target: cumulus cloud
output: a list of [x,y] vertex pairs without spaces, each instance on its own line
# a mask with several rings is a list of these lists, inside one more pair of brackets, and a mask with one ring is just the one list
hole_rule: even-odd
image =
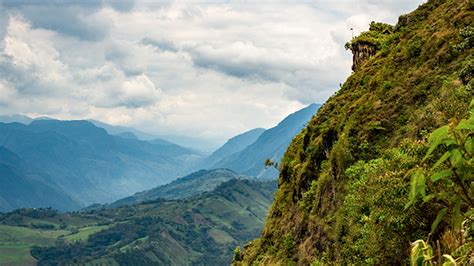
[[120,100],[124,105],[132,107],[137,107],[151,105],[157,101],[161,91],[160,89],[155,87],[155,86],[148,77],[144,73],[130,80],[125,81],[122,86],[119,96],[118,96]]
[[47,1],[20,1],[0,0],[0,113],[24,113],[33,116],[46,115],[63,119],[78,119],[91,118],[114,124],[128,125],[157,134],[176,134],[203,138],[221,143],[231,136],[252,128],[273,126],[288,114],[312,102],[323,102],[336,91],[350,73],[351,55],[343,47],[345,42],[351,38],[350,28],[354,28],[355,34],[367,29],[371,20],[395,23],[399,15],[415,8],[422,1],[384,1],[362,0],[273,2],[250,3],[246,1],[170,2],[92,0],[82,1],[51,0]]

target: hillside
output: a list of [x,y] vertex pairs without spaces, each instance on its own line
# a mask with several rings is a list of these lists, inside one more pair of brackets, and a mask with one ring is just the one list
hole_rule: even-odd
[[[276,181],[263,182],[233,179],[218,186],[214,191],[190,198],[178,200],[159,200],[111,209],[103,209],[78,213],[62,214],[49,209],[37,210],[20,209],[0,216],[0,265],[6,262],[21,263],[36,261],[27,253],[34,244],[31,254],[38,260],[38,265],[52,265],[70,263],[87,263],[98,264],[102,263],[126,265],[200,265],[204,264],[220,265],[229,264],[232,258],[234,247],[258,236],[276,189]],[[4,251],[10,251],[9,257],[5,255]],[[24,258],[12,262],[12,258]],[[10,234],[17,231],[16,235]]]
[[160,198],[163,199],[178,199],[187,198],[195,195],[214,190],[219,185],[232,179],[243,178],[243,177],[232,171],[227,169],[216,169],[212,170],[201,170],[175,180],[168,184],[157,187],[152,189],[137,193],[135,195],[121,199],[106,206],[109,207],[116,207],[124,205],[128,205],[145,201],[155,200]]
[[241,151],[251,144],[255,142],[258,138],[266,130],[262,128],[256,128],[243,133],[231,138],[221,147],[215,151],[204,160],[201,164],[201,168],[208,168],[212,166],[224,158]]
[[265,177],[276,177],[277,175],[273,168],[265,169],[263,164],[265,160],[269,158],[275,162],[279,162],[294,136],[298,133],[317,111],[320,105],[316,104],[312,104],[288,116],[276,126],[265,131],[251,144],[241,151],[225,157],[213,165],[211,168],[227,168],[242,174],[250,176]]
[[[188,149],[167,142],[163,144],[157,142],[153,143],[110,135],[103,129],[95,126],[91,122],[83,121],[34,120],[28,125],[17,123],[0,123],[0,145],[14,153],[43,176],[48,176],[52,182],[65,193],[74,200],[75,204],[68,207],[69,210],[80,206],[84,207],[93,203],[103,203],[112,201],[155,186],[167,183],[191,171],[187,166],[199,160],[201,156]],[[53,207],[64,209],[64,206],[52,205]]]
[[40,171],[29,166],[27,162],[23,161],[20,157],[4,147],[0,146],[0,212],[3,212],[18,208],[25,207],[33,208],[55,206],[60,210],[70,210],[79,208],[79,205],[75,202],[56,184],[52,181],[50,177]]
[[[472,200],[473,196],[472,139],[473,118],[455,129],[472,131],[461,146],[466,149],[449,157],[440,157],[455,142],[450,141],[435,154],[429,146],[441,143],[438,139],[468,116],[469,104],[473,98],[474,54],[474,5],[472,1],[432,0],[411,13],[400,17],[396,26],[372,23],[369,32],[363,33],[346,45],[354,54],[354,71],[339,91],[324,104],[302,132],[295,137],[284,156],[280,167],[279,188],[261,236],[248,244],[234,256],[234,264],[291,265],[327,264],[358,265],[406,265],[409,261],[412,242],[418,239],[426,240],[434,247],[420,250],[426,256],[414,257],[418,260],[434,260],[441,264],[447,258],[440,255],[451,254],[460,266],[474,263],[472,229]],[[435,181],[462,170],[466,173],[465,182],[455,175],[441,183]],[[434,175],[429,179],[415,173],[425,173],[429,176],[437,169],[444,170],[443,176]],[[425,202],[417,199],[413,206],[406,205],[410,198],[416,199],[417,193],[421,194]],[[471,161],[456,169],[450,166],[469,159],[469,153]],[[436,128],[450,124],[440,130],[430,135]]]

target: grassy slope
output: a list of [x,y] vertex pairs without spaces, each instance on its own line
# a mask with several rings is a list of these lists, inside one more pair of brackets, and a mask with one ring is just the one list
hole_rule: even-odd
[[[234,247],[258,236],[262,227],[276,187],[276,181],[264,182],[234,179],[220,185],[213,191],[187,199],[177,200],[159,200],[128,206],[89,211],[76,214],[63,214],[50,210],[20,210],[0,216],[0,239],[0,247],[17,250],[14,254],[16,263],[30,263],[35,261],[29,254],[30,248],[36,245],[44,248],[33,248],[32,253],[40,265],[61,264],[75,262],[93,265],[101,262],[110,265],[131,263],[135,265],[161,264],[188,265],[195,263],[227,264],[231,261]],[[12,259],[0,256],[0,266]],[[34,226],[52,227],[49,229],[35,229]],[[18,238],[11,238],[12,233]],[[19,235],[17,231],[25,233]]]
[[[58,238],[73,239],[79,235],[83,238],[87,238],[87,233],[91,234],[95,232],[86,229],[96,227],[97,219],[86,217],[80,217],[76,215],[66,214],[60,214],[53,210],[42,209],[44,210],[21,209],[1,216],[0,214],[0,265],[36,265],[36,260],[31,256],[30,251],[33,246],[41,246],[46,247],[54,245]],[[34,225],[49,225],[54,227],[49,229],[33,228]],[[73,232],[76,229],[80,231],[77,234]],[[68,225],[61,229],[62,224]],[[40,213],[44,215],[37,215]]]
[[436,206],[418,206],[408,211],[403,210],[409,188],[408,170],[415,165],[417,160],[424,151],[427,133],[453,119],[459,120],[467,115],[468,104],[472,98],[472,90],[463,85],[459,77],[460,72],[474,62],[472,46],[458,52],[453,47],[463,41],[459,33],[467,25],[474,26],[473,1],[448,0],[444,1],[430,1],[411,13],[403,17],[391,35],[387,37],[377,53],[349,77],[339,92],[326,103],[303,131],[295,137],[282,160],[279,187],[264,230],[260,238],[247,245],[235,262],[273,264],[324,262],[336,261],[340,263],[407,263],[410,241],[426,237],[437,210]]

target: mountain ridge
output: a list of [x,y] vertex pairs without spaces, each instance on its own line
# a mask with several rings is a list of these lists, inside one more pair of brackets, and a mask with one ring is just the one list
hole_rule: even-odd
[[[327,101],[304,129],[293,139],[280,164],[279,187],[261,236],[237,250],[234,259],[234,265],[250,265],[254,264],[275,265],[367,264],[382,265],[387,264],[404,265],[409,263],[411,243],[418,239],[428,239],[434,243],[440,261],[445,260],[440,254],[452,254],[457,259],[472,263],[472,239],[451,246],[447,239],[453,214],[448,207],[445,217],[436,218],[442,203],[433,202],[417,203],[409,209],[405,207],[409,198],[411,173],[423,162],[428,146],[428,133],[444,125],[465,119],[472,99],[473,39],[474,6],[471,1],[431,0],[409,14],[401,16],[396,26],[372,22],[369,31],[353,39],[346,47],[360,47],[350,45],[359,42],[368,42],[376,51],[368,57],[353,50],[355,57],[354,71],[338,92]],[[430,233],[434,219],[440,222],[435,232]]]
[[270,168],[266,169],[264,166],[264,161],[269,158],[276,162],[279,162],[285,150],[293,138],[304,126],[316,112],[320,105],[313,103],[287,116],[274,127],[266,130],[259,136],[255,142],[249,145],[245,149],[226,157],[214,164],[211,168],[227,168],[238,172],[245,175],[261,177],[277,177],[276,169]]

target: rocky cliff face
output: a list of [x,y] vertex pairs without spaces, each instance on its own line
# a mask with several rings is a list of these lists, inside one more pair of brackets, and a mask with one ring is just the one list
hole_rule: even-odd
[[351,46],[351,50],[353,54],[353,59],[352,70],[355,71],[359,65],[360,65],[365,62],[368,58],[372,57],[376,52],[376,47],[374,44],[367,42],[359,42],[357,43],[353,43]]
[[[407,264],[412,240],[426,238],[440,205],[423,203],[405,211],[404,206],[408,200],[410,170],[421,161],[426,150],[428,133],[452,120],[459,120],[467,116],[469,103],[473,96],[471,88],[461,81],[461,73],[472,70],[474,50],[471,44],[459,49],[458,44],[463,42],[462,30],[474,24],[474,6],[471,1],[447,0],[432,0],[405,16],[411,23],[392,27],[388,25],[373,23],[369,32],[361,34],[368,43],[375,44],[376,48],[361,42],[354,48],[354,65],[357,70],[347,80],[338,93],[327,101],[304,130],[294,138],[280,164],[279,188],[261,237],[246,245],[242,251],[237,251],[233,262],[238,265],[262,264],[267,265],[308,265],[312,263],[359,264]],[[439,240],[441,252],[449,252],[442,237],[443,221],[439,230],[430,238],[434,241]]]

